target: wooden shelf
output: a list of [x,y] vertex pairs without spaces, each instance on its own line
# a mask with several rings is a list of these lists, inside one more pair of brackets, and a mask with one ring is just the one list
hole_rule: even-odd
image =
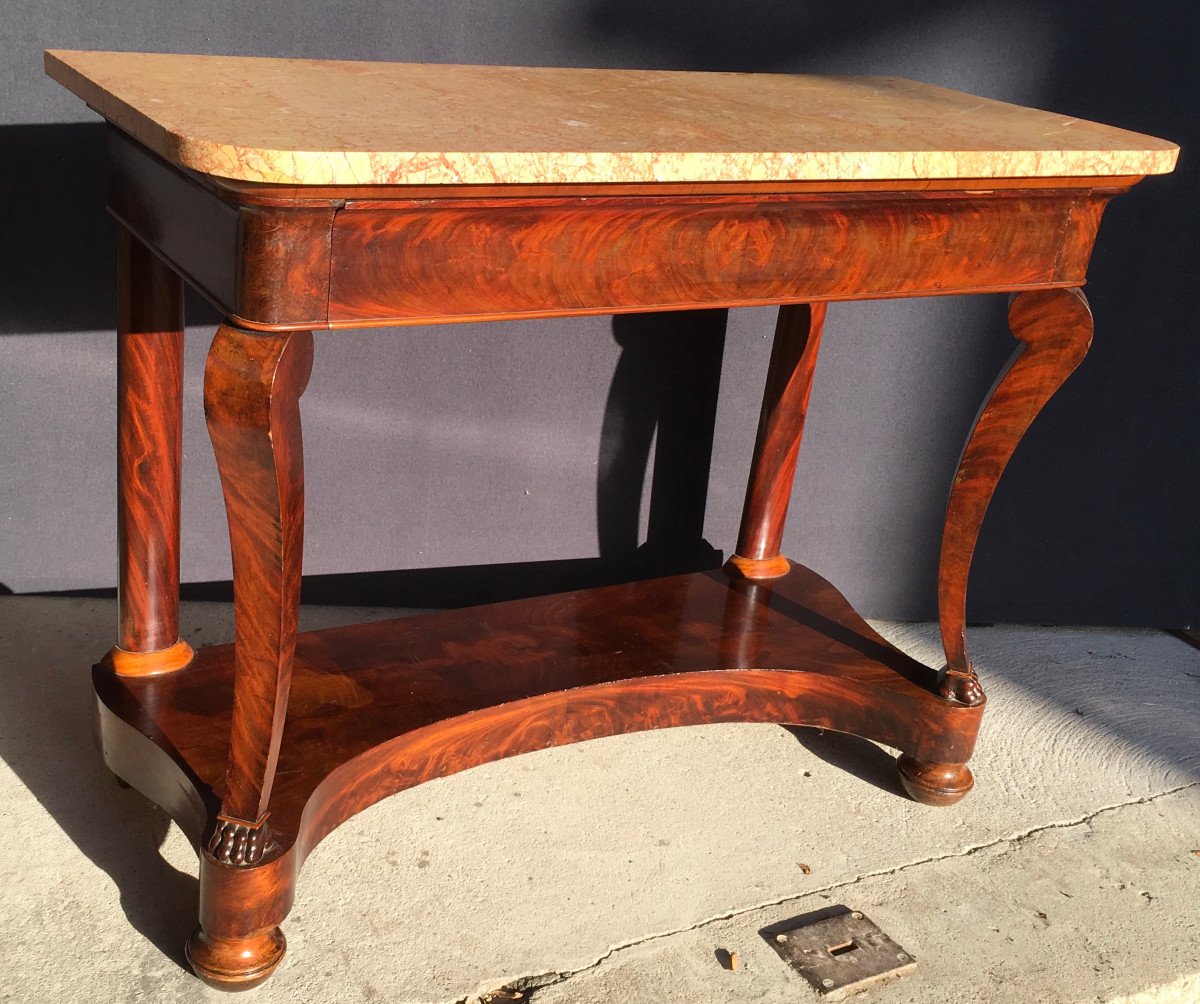
[[[775,722],[817,726],[873,738],[932,763],[966,761],[982,708],[957,706],[934,696],[938,673],[896,650],[866,624],[833,586],[809,569],[796,565],[784,577],[757,584],[713,571],[300,634],[288,712],[272,800],[271,829],[276,843],[267,856],[295,853],[294,867],[336,825],[391,793],[502,757],[603,736],[674,726],[719,722]],[[224,790],[231,714],[233,645],[201,649],[190,667],[158,677],[120,678],[102,665],[95,672],[102,743],[110,766],[174,815],[198,844],[214,824]],[[159,749],[147,757],[147,741]]]

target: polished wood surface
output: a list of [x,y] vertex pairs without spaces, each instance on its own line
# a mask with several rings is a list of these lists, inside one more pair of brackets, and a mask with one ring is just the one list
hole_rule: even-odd
[[[53,73],[110,119],[111,210],[122,226],[119,427],[122,619],[117,647],[94,669],[98,735],[107,764],[172,814],[200,854],[200,925],[186,946],[195,973],[221,989],[242,989],[267,979],[287,949],[282,929],[305,855],[333,828],[388,794],[502,757],[623,732],[715,722],[781,722],[850,732],[895,747],[903,789],[922,803],[949,806],[971,791],[970,757],[986,700],[965,646],[965,594],[975,541],[999,477],[1030,422],[1087,351],[1092,321],[1081,291],[1102,213],[1111,198],[1174,161],[1173,145],[1089,125],[901,81],[833,82],[829,105],[794,101],[798,78],[473,68],[407,68],[199,59],[195,80],[145,76],[196,58],[62,53],[47,58]],[[304,515],[299,399],[310,376],[313,330],[744,305],[780,306],[736,552],[722,570],[296,636]],[[1013,293],[1009,321],[1020,346],[971,430],[949,497],[937,585],[946,667],[923,667],[874,633],[831,585],[780,551],[827,302],[981,292]],[[192,652],[177,638],[179,427],[182,333],[179,276],[200,291],[225,317],[207,358],[204,405],[226,502],[234,567],[235,643]],[[594,110],[651,99],[653,115],[542,124],[539,115],[574,99],[544,81],[617,80]],[[432,88],[370,114],[388,90],[368,87],[360,104],[310,86],[313,80],[386,81],[416,73]],[[500,82],[458,116],[412,114],[451,80]],[[378,136],[438,136],[443,160],[399,163]],[[688,118],[669,142],[622,147],[615,136],[649,135],[666,114]],[[319,140],[331,101],[338,106],[336,149],[288,146],[295,130]],[[652,89],[686,86],[715,100],[663,109]],[[448,137],[500,101],[469,145],[447,152]],[[566,160],[551,138],[590,136],[590,155]],[[779,141],[757,149],[721,141],[758,130]],[[721,104],[732,88],[753,91],[751,103]],[[852,93],[859,95],[841,120],[829,113]],[[514,80],[530,101],[502,100]],[[279,80],[299,81],[283,106]],[[196,85],[215,66],[221,73],[210,89]],[[646,175],[643,154],[667,155]],[[493,131],[510,145],[485,150]],[[905,115],[884,113],[901,96]]]
[[797,301],[906,296],[1072,284],[1083,280],[1075,245],[1089,246],[1108,196],[1087,190],[1002,192],[985,199],[956,193],[848,193],[843,196],[606,197],[486,200],[405,207],[349,204],[334,217],[327,326],[343,327],[715,306],[745,306]]
[[932,191],[907,190],[705,195],[593,195],[584,187],[574,194],[437,198],[389,197],[386,187],[369,199],[308,198],[301,188],[286,202],[219,189],[140,148],[118,130],[111,131],[113,211],[138,236],[152,245],[238,326],[254,330],[322,329],[658,310],[994,291],[1080,285],[1104,207],[1129,179],[1101,179],[1089,187]]
[[[309,847],[335,826],[386,794],[502,757],[599,736],[715,720],[787,722],[860,733],[929,761],[967,761],[980,711],[952,707],[935,696],[939,673],[900,653],[864,622],[830,583],[798,563],[785,576],[749,584],[719,570],[300,634],[295,643],[295,667],[270,816],[279,854],[299,839]],[[240,712],[228,699],[238,672],[236,644],[201,649],[193,666],[165,677],[120,682],[97,671],[106,706],[138,716],[130,722],[176,751],[206,793],[224,802],[228,795],[229,721]],[[909,714],[937,719],[912,729]],[[349,778],[363,771],[363,791]],[[324,785],[338,771],[337,791]],[[352,772],[344,765],[367,756]]]
[[[119,566],[117,664],[120,672],[150,672],[191,656],[189,647],[179,641],[179,604],[183,365],[183,293],[181,281],[159,257],[125,228],[118,227],[117,416],[117,511]],[[177,648],[163,663],[155,654]]]
[[266,822],[287,707],[299,603],[304,521],[304,481],[299,399],[307,384],[314,356],[311,332],[258,336],[223,324],[214,338],[205,370],[205,412],[225,498],[233,556],[236,668],[232,699],[231,737],[219,824],[211,836],[210,849],[221,861],[242,865],[256,863],[271,842],[271,828]]
[[219,938],[198,927],[185,944],[185,957],[196,973],[209,984],[223,990],[242,991],[259,986],[274,972],[286,952],[286,939],[281,929],[275,925],[242,938]]
[[968,794],[974,785],[974,778],[969,768],[961,763],[924,762],[908,753],[898,757],[897,765],[901,783],[910,796],[925,804],[933,806],[946,806],[955,804]]
[[121,675],[134,676],[158,675],[172,672],[189,664],[194,657],[194,649],[183,639],[164,649],[142,652],[131,652],[117,645],[107,653],[104,662]]
[[780,307],[769,366],[737,546],[735,567],[749,578],[770,577],[779,573],[783,532],[789,504],[826,310],[825,303],[792,305]]
[[[941,673],[900,656],[867,628],[831,587],[779,553],[827,301],[841,298],[1014,290],[1014,333],[1033,348],[1009,370],[975,428],[951,497],[939,584],[943,631],[961,638],[967,570],[984,510],[1004,463],[1063,366],[1054,304],[1075,303],[1104,207],[1119,186],[933,191],[763,192],[696,196],[548,195],[445,199],[268,197],[218,187],[169,165],[114,132],[114,213],[228,314],[209,355],[204,398],[228,510],[235,571],[236,645],[205,651],[187,668],[141,680],[113,675],[111,658],[97,672],[102,740],[111,765],[179,818],[202,848],[200,922],[186,950],[197,975],[228,990],[267,978],[285,951],[282,930],[303,856],[334,826],[390,792],[493,759],[565,742],[647,728],[721,721],[779,721],[841,729],[900,748],[899,777],[909,795],[930,805],[951,805],[971,790],[970,754],[984,701],[961,643]],[[311,364],[311,328],[782,301],[737,549],[723,574],[601,590],[479,611],[303,636],[294,651],[303,514],[299,401]]]
[[1020,345],[996,383],[969,436],[950,492],[941,547],[938,580],[939,621],[947,662],[942,694],[964,704],[981,704],[984,694],[968,657],[966,642],[966,592],[972,555],[983,519],[1001,474],[1030,424],[1045,404],[1083,359],[1092,341],[1093,322],[1086,298],[1078,288],[1017,294],[1010,303],[1009,324]]
[[[296,876],[308,852],[334,827],[389,794],[493,760],[586,739],[651,729],[716,722],[782,722],[852,732],[903,750],[919,763],[964,765],[971,753],[983,708],[950,705],[935,694],[938,673],[898,651],[866,624],[830,583],[796,564],[784,577],[757,583],[708,572],[303,634],[296,640],[294,672],[271,806],[272,841],[256,868],[236,868],[204,854],[202,926],[207,936],[227,943],[256,938],[280,925],[291,903]],[[102,665],[95,672],[103,747],[110,766],[121,774],[131,762],[139,766],[126,778],[174,815],[196,845],[209,845],[216,808],[229,800],[230,723],[242,713],[235,698],[243,659],[237,645],[202,648],[193,666],[165,677],[120,679]],[[192,952],[209,951],[194,938]]]

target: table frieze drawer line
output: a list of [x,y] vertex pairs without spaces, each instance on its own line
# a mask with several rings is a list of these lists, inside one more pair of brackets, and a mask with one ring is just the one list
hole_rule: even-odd
[[935,192],[761,193],[751,196],[564,196],[389,200],[381,190],[363,209],[350,200],[323,199],[279,205],[237,201],[238,192],[220,191],[139,147],[112,127],[113,174],[110,212],[153,248],[232,321],[250,330],[324,329],[804,302],[1013,291],[1081,285],[1104,207],[1123,188],[1106,185],[1053,188],[998,188],[981,194],[940,190]]

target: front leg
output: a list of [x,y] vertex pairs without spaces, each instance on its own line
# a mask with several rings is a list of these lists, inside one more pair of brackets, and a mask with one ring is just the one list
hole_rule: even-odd
[[269,847],[268,808],[288,700],[298,614],[303,538],[304,485],[299,399],[306,386],[313,359],[312,334],[307,331],[260,334],[222,324],[209,352],[205,376],[205,412],[225,498],[232,550],[235,622],[235,671],[230,748],[225,791],[217,826],[208,843],[208,850],[225,865],[248,866],[257,863]]
[[965,632],[968,573],[977,537],[998,480],[1020,440],[1037,414],[1083,359],[1092,341],[1093,322],[1086,298],[1077,287],[1018,293],[1010,299],[1009,326],[1020,344],[991,393],[970,434],[955,477],[949,499],[940,554],[938,589],[940,627],[947,663],[939,694],[947,699],[970,705],[982,704],[984,695],[968,657]]

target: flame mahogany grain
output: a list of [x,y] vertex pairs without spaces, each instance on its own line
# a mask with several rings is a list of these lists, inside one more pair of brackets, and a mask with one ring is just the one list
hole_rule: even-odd
[[641,185],[613,195],[613,186],[548,186],[547,192],[430,195],[357,189],[294,188],[292,198],[255,196],[255,188],[225,187],[164,162],[115,128],[110,130],[113,170],[111,209],[131,230],[157,250],[240,327],[255,330],[319,329],[928,295],[1081,285],[1103,207],[1133,179],[1062,179],[1059,186],[970,181],[898,189],[874,186],[753,186],[704,194],[655,193]]
[[405,209],[344,209],[334,220],[329,322],[331,327],[562,314],[936,294],[965,287],[974,291],[1079,283],[1075,259],[1061,252],[1080,228],[1093,233],[1100,214],[1076,211],[1091,195],[1030,190],[972,197],[957,193],[676,197],[592,198],[429,203]]
[[181,281],[154,253],[124,228],[118,227],[117,403],[118,421],[118,531],[119,567],[117,659],[126,667],[133,662],[127,655],[147,656],[142,672],[153,668],[158,659],[152,654],[167,652],[179,643],[178,607],[182,432],[183,359],[183,298]]
[[1002,472],[1034,418],[1086,355],[1092,341],[1093,319],[1084,294],[1076,288],[1020,293],[1010,300],[1009,325],[1019,345],[997,381],[968,438],[949,496],[940,556],[938,586],[940,628],[948,665],[940,690],[945,697],[970,705],[983,702],[983,691],[968,657],[966,642],[966,591],[971,559],[984,516]]
[[250,326],[260,329],[326,329],[330,241],[337,200],[310,201],[267,207],[251,204],[233,204],[219,197],[198,176],[179,170],[145,150],[114,127],[109,129],[111,167],[109,210],[123,225],[153,248],[185,279],[230,319],[250,318]]
[[299,603],[304,516],[302,439],[298,401],[307,384],[314,356],[311,332],[271,335],[251,334],[225,324],[219,328],[209,352],[205,375],[205,412],[225,498],[233,557],[236,664],[228,769],[220,815],[208,848],[224,863],[253,864],[261,857],[272,835],[266,821],[287,707]]
[[731,561],[747,578],[772,577],[788,566],[779,560],[785,521],[789,503],[826,310],[825,303],[784,306],[780,308],[767,378],[736,553]]
[[[900,781],[918,801],[944,806],[964,797],[974,783],[968,766],[985,701],[965,649],[965,590],[975,540],[997,480],[1028,424],[1086,352],[1092,324],[1080,291],[1104,206],[1138,178],[842,184],[623,186],[292,187],[226,183],[173,167],[112,127],[112,211],[121,223],[120,437],[121,617],[118,647],[94,669],[99,738],[108,766],[172,813],[197,846],[201,861],[200,927],[186,945],[198,976],[226,990],[266,980],[286,951],[282,930],[304,857],[332,828],[389,794],[502,757],[603,736],[710,722],[782,722],[847,731],[900,749]],[[756,304],[781,305],[737,549],[724,570],[296,636],[304,511],[299,400],[311,371],[313,329]],[[828,582],[779,553],[827,301],[991,291],[1016,293],[1009,318],[1021,348],[976,421],[950,494],[939,571],[939,610],[948,666],[942,672],[915,663],[874,633]],[[216,304],[226,318],[207,358],[204,405],[225,497],[234,562],[235,644],[190,653],[178,649],[179,396],[182,337],[179,276]]]
[[[279,925],[291,904],[296,877],[307,853],[336,826],[391,793],[504,757],[604,736],[710,722],[784,722],[855,733],[903,750],[922,762],[963,764],[971,754],[983,708],[951,705],[935,695],[938,673],[893,648],[861,619],[831,584],[799,564],[771,582],[748,582],[714,571],[303,634],[296,640],[294,673],[271,805],[272,842],[256,868],[233,868],[204,853],[202,927],[208,936],[225,939],[252,938]],[[227,802],[233,776],[226,771],[242,657],[236,645],[202,648],[191,666],[170,675],[143,679],[120,678],[101,665],[95,672],[102,745],[111,767],[173,814],[196,845],[206,844],[216,807]]]

